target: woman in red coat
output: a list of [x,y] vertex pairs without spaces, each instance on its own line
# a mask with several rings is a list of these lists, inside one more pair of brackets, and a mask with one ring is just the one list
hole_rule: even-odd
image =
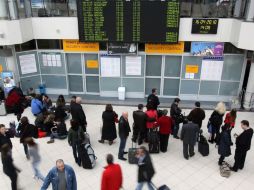
[[160,148],[161,152],[165,152],[167,151],[169,135],[172,134],[173,121],[171,117],[167,116],[168,110],[164,109],[162,113],[163,114],[158,120],[158,124],[160,128],[159,132],[160,138]]
[[109,166],[106,166],[102,176],[101,189],[102,190],[120,190],[120,189],[122,186],[122,173],[120,165],[116,164],[113,163],[113,155],[109,154],[108,154],[106,158],[108,165]]
[[146,127],[148,130],[153,128],[156,127],[157,121],[158,119],[157,110],[154,110],[151,105],[152,104],[148,104],[147,107],[147,111],[145,112],[147,117]]
[[224,121],[225,125],[226,125],[229,127],[230,133],[231,131],[234,127],[235,126],[235,122],[237,114],[237,113],[236,109],[232,109],[229,113],[227,113]]

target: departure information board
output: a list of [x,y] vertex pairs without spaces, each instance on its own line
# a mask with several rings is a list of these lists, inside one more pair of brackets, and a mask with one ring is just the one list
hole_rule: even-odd
[[78,10],[79,32],[79,37],[81,42],[134,42],[167,43],[178,43],[179,28],[180,8],[179,0],[152,1],[146,0],[133,0],[129,1],[123,0],[78,0]]

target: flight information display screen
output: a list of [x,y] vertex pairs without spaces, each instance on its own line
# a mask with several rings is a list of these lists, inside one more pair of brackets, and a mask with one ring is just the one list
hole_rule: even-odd
[[81,42],[122,42],[167,43],[177,43],[179,34],[180,10],[180,4],[179,0],[152,1],[146,0],[133,0],[129,1],[123,0],[78,0],[78,11],[79,37]]

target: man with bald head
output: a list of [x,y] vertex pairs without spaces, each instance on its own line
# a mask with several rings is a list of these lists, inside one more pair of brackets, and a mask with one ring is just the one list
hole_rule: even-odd
[[71,110],[72,119],[78,122],[79,126],[81,126],[85,133],[86,131],[87,122],[86,120],[86,116],[83,109],[81,105],[82,101],[81,97],[77,97],[75,102],[72,103],[70,108]]
[[125,161],[128,159],[124,158],[124,154],[126,154],[128,153],[124,151],[126,144],[127,139],[129,135],[129,132],[131,132],[128,120],[128,112],[123,112],[122,115],[119,120],[119,130],[120,144],[119,148],[118,159]]

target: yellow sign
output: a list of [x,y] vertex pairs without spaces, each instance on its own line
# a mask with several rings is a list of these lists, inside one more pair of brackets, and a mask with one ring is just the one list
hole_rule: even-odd
[[186,73],[198,73],[199,67],[198,65],[186,65]]
[[4,71],[3,70],[3,67],[1,63],[0,65],[0,72]]
[[77,40],[63,40],[63,47],[64,51],[81,52],[98,52],[99,50],[99,43],[84,43],[80,42]]
[[96,60],[87,60],[86,62],[87,68],[95,69],[98,68],[98,61]]
[[148,53],[161,53],[178,54],[182,54],[184,51],[184,42],[180,42],[177,44],[145,44],[145,52]]

